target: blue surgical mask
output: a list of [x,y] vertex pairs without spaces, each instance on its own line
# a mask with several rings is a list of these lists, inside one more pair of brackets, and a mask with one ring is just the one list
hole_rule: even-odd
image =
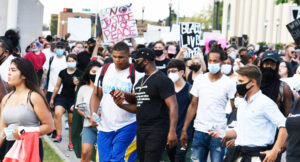
[[37,52],[39,50],[36,48],[31,50],[34,52]]
[[67,67],[71,69],[77,68],[76,67],[76,62],[67,62]]
[[64,53],[64,49],[55,49],[55,54],[56,52],[57,56],[62,56]]
[[221,68],[220,65],[220,63],[215,63],[217,64],[208,64],[208,69],[210,73],[215,74],[219,72]]

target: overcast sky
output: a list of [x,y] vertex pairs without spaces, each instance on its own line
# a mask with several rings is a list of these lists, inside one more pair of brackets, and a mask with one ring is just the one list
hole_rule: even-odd
[[145,7],[144,15],[144,19],[154,21],[165,18],[169,15],[169,5],[171,1],[174,9],[177,14],[179,10],[179,16],[192,16],[199,13],[203,10],[207,9],[210,4],[211,6],[214,0],[155,0],[40,0],[44,6],[44,24],[50,24],[50,15],[54,13],[58,13],[64,9],[62,8],[73,8],[73,12],[81,12],[83,8],[87,8],[91,9],[91,12],[95,12],[97,8],[100,9],[132,3],[132,8],[136,19],[142,19],[142,7]]

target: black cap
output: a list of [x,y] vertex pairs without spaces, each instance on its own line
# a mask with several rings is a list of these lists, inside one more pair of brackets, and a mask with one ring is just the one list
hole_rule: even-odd
[[155,54],[153,50],[149,48],[142,48],[138,50],[137,53],[133,54],[131,57],[135,59],[143,58],[150,61],[154,61],[155,59]]
[[277,63],[278,62],[280,61],[278,54],[274,51],[270,51],[272,50],[268,51],[264,52],[264,53],[261,59],[262,62],[266,60],[272,60]]
[[94,38],[89,38],[87,42],[87,44],[95,43],[96,41],[95,42]]
[[56,47],[60,47],[65,48],[65,43],[60,41],[61,42],[57,42],[56,45]]

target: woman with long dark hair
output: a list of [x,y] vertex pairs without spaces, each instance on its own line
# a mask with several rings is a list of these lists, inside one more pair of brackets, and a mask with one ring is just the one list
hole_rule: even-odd
[[[77,95],[76,100],[75,107],[78,112],[78,114],[84,118],[82,126],[80,122],[80,125],[76,125],[74,126],[78,129],[78,127],[83,127],[82,131],[78,130],[79,131],[74,134],[73,133],[72,131],[72,139],[74,135],[76,136],[80,133],[81,133],[81,161],[83,162],[87,162],[91,161],[94,145],[96,144],[97,140],[97,129],[96,127],[92,127],[90,121],[90,113],[89,104],[91,96],[93,91],[96,74],[99,69],[100,69],[101,65],[98,61],[94,60],[89,63],[82,76],[80,85]],[[74,116],[73,121],[75,118]]]
[[[34,69],[34,67],[30,61],[22,58],[16,58],[11,61],[11,65],[9,69],[8,78],[8,84],[12,86],[14,90],[10,93],[5,96],[1,104],[0,132],[0,145],[4,151],[0,152],[4,155],[8,152],[13,145],[16,140],[20,140],[20,136],[18,133],[21,126],[26,127],[38,127],[40,132],[40,136],[49,133],[53,130],[54,126],[52,117],[46,100],[39,88],[39,85],[37,75]],[[41,140],[39,140],[39,149],[40,159],[43,160],[43,148]],[[11,133],[4,132],[5,128],[6,130],[10,129]]]

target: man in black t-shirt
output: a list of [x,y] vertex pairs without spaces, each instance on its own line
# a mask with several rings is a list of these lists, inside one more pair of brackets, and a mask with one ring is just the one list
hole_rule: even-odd
[[[114,93],[114,100],[118,106],[130,112],[137,114],[137,151],[140,162],[159,162],[165,146],[166,144],[171,148],[177,145],[176,127],[178,118],[178,109],[173,82],[162,72],[157,70],[154,63],[155,55],[153,50],[144,48],[139,50],[138,53],[133,56],[136,69],[139,72],[145,72],[145,76],[139,80],[135,86],[135,96],[119,91],[121,93]],[[130,104],[123,104],[125,98]]]
[[92,38],[88,39],[87,43],[88,47],[88,51],[84,51],[78,54],[77,56],[78,60],[78,64],[77,66],[80,71],[84,71],[90,61],[93,51],[94,50],[96,41]]
[[157,69],[161,71],[167,75],[167,64],[168,64],[170,60],[165,56],[164,52],[166,49],[165,50],[165,46],[164,42],[160,41],[159,41],[155,42],[155,43],[153,47],[154,53],[155,51],[155,64]]

